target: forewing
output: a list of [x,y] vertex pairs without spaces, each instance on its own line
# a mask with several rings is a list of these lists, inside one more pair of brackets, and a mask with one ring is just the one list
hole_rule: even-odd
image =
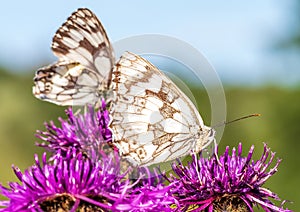
[[52,49],[55,55],[58,56],[61,61],[70,61],[79,63],[90,71],[95,73],[101,85],[100,89],[103,90],[108,89],[111,81],[111,74],[114,63],[114,59],[113,50],[106,33],[102,25],[96,16],[88,9],[81,8],[72,14],[67,20],[57,31],[53,39],[52,45]]
[[59,62],[39,69],[36,73],[34,80],[33,93],[37,98],[63,106],[68,105],[83,105],[89,102],[94,103],[100,99],[97,95],[96,90],[99,86],[99,82],[96,77],[95,72],[92,72],[84,67],[80,64],[75,62]]
[[151,63],[140,57],[128,52],[123,55],[113,71],[113,78],[112,82],[113,88],[116,98],[112,114],[114,119],[111,125],[114,136],[114,143],[119,149],[122,155],[128,159],[133,165],[149,165],[174,159],[189,154],[196,144],[201,135],[203,124],[201,117],[193,104],[177,86]]

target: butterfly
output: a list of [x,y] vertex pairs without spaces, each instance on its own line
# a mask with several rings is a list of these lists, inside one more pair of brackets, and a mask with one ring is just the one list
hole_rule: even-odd
[[67,105],[82,105],[89,103],[98,102],[99,99],[108,95],[112,75],[112,71],[115,61],[113,49],[105,31],[102,25],[96,16],[88,9],[77,9],[57,31],[52,42],[52,52],[59,58],[58,62],[42,68],[38,69],[35,75],[34,80],[33,92],[34,96],[42,100],[64,106]]
[[115,98],[115,104],[112,113],[113,121],[111,125],[115,139],[114,143],[122,153],[123,157],[127,158],[129,162],[135,165],[143,165],[147,166],[153,164],[172,160],[189,154],[191,150],[198,152],[207,147],[210,143],[214,141],[215,130],[209,127],[205,126],[199,113],[194,105],[188,97],[161,71],[148,61],[139,56],[129,52],[125,52],[117,63],[113,71],[112,86]]
[[93,104],[103,97],[109,97],[111,101],[111,112],[112,120],[110,127],[113,133],[113,143],[118,149],[121,155],[135,166],[146,166],[175,159],[187,155],[192,151],[198,152],[204,149],[214,140],[215,132],[212,128],[205,126],[199,113],[191,101],[165,74],[144,58],[129,52],[125,52],[118,61],[114,64],[114,52],[103,27],[95,15],[89,9],[77,9],[58,30],[53,38],[52,49],[60,61],[37,70],[34,81],[33,93],[37,98],[60,105],[78,105]]

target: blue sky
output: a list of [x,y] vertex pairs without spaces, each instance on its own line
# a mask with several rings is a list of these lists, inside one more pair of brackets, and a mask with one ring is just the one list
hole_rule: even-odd
[[210,61],[224,82],[229,82],[239,84],[258,84],[263,82],[298,83],[300,79],[299,73],[295,70],[299,69],[300,65],[293,56],[279,53],[271,49],[278,40],[288,36],[290,32],[290,23],[292,19],[292,11],[293,1],[289,0],[282,2],[271,0],[260,1],[254,0],[247,4],[242,1],[235,0],[223,1],[172,1],[168,0],[162,1],[155,0],[151,1],[81,1],[77,0],[69,1],[54,0],[50,1],[35,1],[31,0],[23,1],[10,0],[2,3],[0,17],[1,30],[0,37],[0,65],[16,71],[27,71],[56,60],[50,49],[52,37],[57,29],[73,11],[80,7],[87,7],[96,13],[103,24],[112,42],[135,35],[153,33],[172,36],[187,42],[203,53]]

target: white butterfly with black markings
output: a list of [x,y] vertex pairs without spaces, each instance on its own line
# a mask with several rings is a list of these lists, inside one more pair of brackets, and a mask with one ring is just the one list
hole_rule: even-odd
[[212,128],[205,126],[199,113],[194,105],[188,97],[163,73],[148,61],[139,56],[129,52],[125,52],[116,65],[113,74],[112,86],[116,98],[115,105],[112,115],[114,119],[111,126],[114,133],[115,141],[115,145],[122,151],[122,155],[127,158],[130,163],[137,165],[149,165],[175,159],[189,154],[191,150],[200,151],[209,145],[214,139],[215,132]]
[[53,39],[52,50],[59,58],[58,62],[38,70],[34,79],[35,85],[32,90],[36,97],[59,105],[76,105],[95,104],[103,97],[112,100],[112,109],[111,113],[113,120],[110,126],[113,132],[113,143],[119,150],[121,155],[134,165],[145,166],[170,160],[187,155],[192,151],[198,152],[204,149],[214,140],[215,132],[212,128],[205,126],[199,113],[194,105],[186,95],[163,73],[148,61],[139,56],[126,51],[114,66],[114,54],[106,33],[97,17],[89,9],[77,9],[59,29]]
[[102,25],[96,16],[89,9],[77,9],[57,31],[53,39],[52,46],[52,50],[59,59],[59,61],[46,67],[39,69],[36,73],[34,80],[33,94],[38,98],[47,101],[60,105],[83,105],[87,103],[93,103],[106,96],[110,86],[111,81],[112,71],[115,61],[112,47],[109,41],[105,31]]

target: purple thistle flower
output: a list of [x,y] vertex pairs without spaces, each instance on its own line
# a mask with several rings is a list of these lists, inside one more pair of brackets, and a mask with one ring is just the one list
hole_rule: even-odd
[[[229,154],[229,147],[226,148],[225,152],[222,156],[218,157],[217,152],[210,158],[204,158],[201,154],[198,160],[196,154],[193,155],[193,161],[184,166],[178,159],[178,164],[173,163],[172,168],[177,176],[171,175],[167,181],[174,183],[174,186],[179,189],[174,193],[180,204],[181,211],[227,211],[253,211],[252,206],[259,205],[266,211],[291,211],[277,206],[272,203],[269,199],[280,200],[276,194],[261,186],[277,171],[277,168],[281,160],[277,159],[275,166],[271,168],[270,167],[275,155],[265,144],[264,151],[260,160],[255,161],[251,160],[254,149],[254,146],[251,147],[247,157],[242,157],[242,145],[240,142],[237,153],[234,147],[232,151],[232,155]],[[270,159],[268,159],[270,154]]]
[[147,167],[143,167],[138,169],[138,173],[140,177],[131,185],[132,187],[129,195],[127,199],[123,199],[123,202],[118,204],[117,210],[124,211],[130,211],[134,212],[143,211],[143,212],[150,211],[157,211],[161,212],[163,211],[167,212],[174,211],[176,210],[170,206],[175,204],[178,205],[178,203],[176,199],[173,195],[172,189],[173,185],[167,185],[169,186],[164,185],[165,180],[162,176],[158,175],[156,171],[152,173]]
[[104,101],[102,101],[102,108],[97,111],[96,112],[92,106],[87,106],[87,111],[83,114],[74,115],[72,108],[69,108],[65,111],[68,117],[68,121],[66,121],[61,118],[58,119],[61,123],[61,127],[57,127],[53,122],[45,123],[46,131],[37,131],[37,137],[41,139],[46,142],[44,142],[36,145],[43,147],[47,150],[55,154],[58,150],[62,152],[60,153],[66,152],[71,148],[75,147],[79,151],[84,152],[88,154],[92,151],[98,150],[99,152],[108,148],[110,148],[109,143],[112,137],[112,134],[108,126],[110,119],[108,111],[106,110],[106,106]]
[[111,209],[113,203],[116,199],[123,198],[122,191],[126,188],[126,184],[122,181],[123,175],[118,175],[117,167],[112,161],[107,159],[102,162],[93,163],[91,159],[84,157],[82,153],[77,154],[75,149],[63,157],[56,157],[50,165],[47,161],[44,153],[41,162],[35,155],[35,165],[28,169],[22,174],[18,168],[13,168],[16,175],[21,182],[21,185],[15,182],[9,184],[10,188],[1,187],[1,193],[11,200],[1,203],[2,206],[8,206],[3,211],[17,211],[21,210],[36,211],[41,211],[56,210],[60,209],[73,211],[80,206],[88,205],[92,205],[96,208]]
[[[95,162],[81,153],[77,153],[76,148],[71,151],[68,151],[66,155],[62,156],[57,155],[51,162],[47,161],[45,152],[41,160],[35,155],[35,165],[29,168],[23,173],[16,167],[13,168],[16,175],[22,183],[13,182],[9,183],[9,188],[0,185],[0,193],[10,200],[0,201],[0,205],[7,207],[0,210],[1,211],[75,211],[160,211],[172,211],[167,206],[176,202],[170,191],[170,186],[164,186],[161,182],[153,184],[154,181],[142,182],[141,177],[132,185],[129,180],[124,178],[126,173],[120,175],[120,168],[118,158],[102,157],[101,160]],[[143,187],[135,186],[142,183]]]

